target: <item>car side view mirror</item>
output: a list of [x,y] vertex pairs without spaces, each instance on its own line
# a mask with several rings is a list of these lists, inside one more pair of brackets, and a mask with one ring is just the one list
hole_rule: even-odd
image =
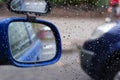
[[50,5],[48,1],[46,0],[11,0],[7,3],[9,3],[8,6],[9,9],[14,12],[19,13],[34,13],[40,15],[41,14],[45,14],[49,12],[50,10]]
[[[58,61],[61,55],[61,41],[59,33],[56,27],[51,23],[46,21],[40,20],[32,21],[32,22],[27,20],[26,18],[8,18],[6,24],[4,22],[5,20],[1,22],[1,24],[4,23],[4,26],[0,25],[1,26],[6,28],[1,28],[0,30],[2,30],[1,34],[5,34],[5,36],[1,37],[1,40],[6,41],[0,45],[0,47],[3,45],[8,47],[3,47],[1,48],[5,48],[2,50],[8,50],[3,54],[8,57],[7,58],[6,61],[7,59],[10,63],[10,64],[22,67],[40,66],[44,66],[50,64],[52,64]],[[6,38],[3,37],[7,36],[6,37]]]

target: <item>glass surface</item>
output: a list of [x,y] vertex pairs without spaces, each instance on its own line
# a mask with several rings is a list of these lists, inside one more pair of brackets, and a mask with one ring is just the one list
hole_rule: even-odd
[[11,24],[10,22],[9,29],[9,40],[11,49],[11,53],[13,57],[16,61],[23,62],[31,62],[46,61],[52,59],[56,54],[56,45],[55,38],[52,31],[48,26],[36,23],[24,22],[12,22]]
[[12,0],[10,6],[11,9],[15,11],[24,11],[35,12],[46,13],[48,9],[47,10],[48,6],[47,8],[47,2],[44,0]]
[[[115,37],[111,38],[106,38],[106,40],[102,41],[102,39],[98,41],[102,42],[101,43],[97,42],[92,42],[90,46],[85,46],[89,49],[86,50],[90,49],[94,50],[94,53],[99,53],[98,55],[93,57],[96,60],[92,59],[91,62],[96,62],[94,63],[90,63],[89,58],[90,60],[90,56],[88,57],[87,57],[80,52],[81,51],[81,47],[83,48],[84,43],[94,35],[91,35],[95,30],[97,28],[105,23],[105,18],[110,14],[106,12],[110,4],[110,0],[50,0],[52,5],[51,14],[47,16],[39,17],[41,19],[45,19],[55,24],[60,32],[62,41],[62,44],[63,50],[61,58],[58,63],[48,66],[43,67],[25,68],[26,69],[10,66],[1,66],[0,72],[1,72],[0,76],[1,80],[100,80],[99,76],[96,74],[100,75],[100,74],[108,78],[114,75],[114,71],[118,71],[118,73],[119,77],[120,70],[117,70],[117,66],[119,68],[120,61],[120,57],[116,55],[117,59],[112,58],[113,61],[108,61],[104,64],[109,64],[109,66],[105,66],[108,68],[103,67],[104,60],[100,60],[111,56],[104,56],[108,53],[109,55],[113,50],[118,48],[112,46],[117,45],[118,47],[117,43],[120,43],[116,41],[116,39],[120,39],[119,36],[120,36],[120,31],[115,31],[115,33],[119,33]],[[5,12],[5,8],[1,8],[0,14],[0,18],[6,17],[6,15],[9,15],[9,17],[13,16],[17,16],[13,14],[15,13],[11,13],[7,10],[7,8]],[[112,21],[118,20],[119,25],[115,26],[115,28],[119,27],[119,29],[116,30],[120,30],[120,24],[118,17],[114,16],[113,15]],[[81,56],[83,56],[85,63],[85,65],[81,65]],[[99,78],[97,79],[93,79],[92,74],[92,72],[94,77],[94,75]],[[116,43],[108,43],[112,41],[110,40],[115,40]],[[104,50],[108,50],[112,48],[112,51],[103,51]],[[103,80],[111,80],[112,78],[108,79],[100,79]],[[108,25],[104,27],[108,29]],[[100,32],[96,32],[97,36]],[[108,45],[107,49],[103,49]],[[115,35],[112,32],[111,35]],[[101,46],[98,49],[97,46]],[[106,69],[108,73],[105,73]],[[88,77],[88,73],[91,74]],[[114,63],[112,65],[112,62],[116,62]],[[102,65],[97,65],[100,63]],[[86,72],[87,70],[91,70],[87,72]],[[112,74],[107,74],[110,72]],[[103,61],[101,62],[97,62],[98,61]],[[101,53],[105,52],[105,54]],[[2,14],[5,13],[6,11],[6,14]],[[110,55],[113,56],[114,58],[114,55]],[[103,42],[107,42],[105,43],[103,43]],[[97,57],[100,56],[100,58]],[[94,67],[91,66],[94,65]],[[106,46],[103,45],[105,44]],[[116,79],[119,80],[120,80],[120,79]]]

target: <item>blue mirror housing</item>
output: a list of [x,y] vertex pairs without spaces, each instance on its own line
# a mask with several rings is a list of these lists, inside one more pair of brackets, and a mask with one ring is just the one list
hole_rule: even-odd
[[[8,19],[1,20],[0,23],[0,64],[3,65],[14,65],[18,67],[33,67],[44,66],[56,63],[59,59],[61,56],[62,48],[61,44],[61,40],[59,32],[55,25],[54,25],[51,23],[47,21],[41,20],[35,19],[37,20],[32,21],[32,22],[30,21],[26,18],[6,18]],[[40,61],[28,62],[30,63],[18,61],[13,57],[11,50],[10,42],[9,39],[10,41],[9,34],[9,25],[14,22],[28,22],[40,24],[48,26],[51,30],[52,31],[55,38],[56,48],[56,53],[55,55],[52,59],[48,60]]]

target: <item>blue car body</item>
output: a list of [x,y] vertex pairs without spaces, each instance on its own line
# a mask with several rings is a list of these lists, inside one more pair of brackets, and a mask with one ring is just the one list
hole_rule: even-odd
[[[99,37],[94,39],[90,39],[86,41],[85,42],[83,46],[82,45],[81,56],[81,64],[83,69],[87,74],[96,79],[96,77],[101,76],[99,75],[103,74],[105,67],[105,66],[110,65],[110,62],[113,58],[118,57],[120,57],[120,56],[118,56],[118,54],[120,51],[120,22],[119,20],[114,22],[113,23],[117,24],[115,25],[109,30],[103,34]],[[106,23],[104,24],[108,24],[110,23]],[[105,27],[107,27],[106,25]]]
[[29,62],[34,62],[38,60],[38,58],[42,52],[42,44],[40,40],[38,40],[34,43],[35,44],[31,46],[30,49],[27,50],[22,56],[18,58],[18,61]]

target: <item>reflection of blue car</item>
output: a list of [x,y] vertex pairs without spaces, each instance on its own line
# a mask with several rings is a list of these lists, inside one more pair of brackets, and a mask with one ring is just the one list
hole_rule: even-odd
[[82,47],[81,54],[81,64],[84,71],[89,75],[96,80],[113,80],[113,79],[118,72],[119,70],[120,72],[120,21],[114,21],[116,22],[106,23],[96,29],[89,40],[86,41]]
[[38,60],[39,61],[40,61],[39,58],[40,60],[40,55],[42,52],[42,48],[41,41],[40,40],[36,40],[36,42],[35,42],[27,49],[23,55],[18,58],[18,61],[25,62],[34,62]]

